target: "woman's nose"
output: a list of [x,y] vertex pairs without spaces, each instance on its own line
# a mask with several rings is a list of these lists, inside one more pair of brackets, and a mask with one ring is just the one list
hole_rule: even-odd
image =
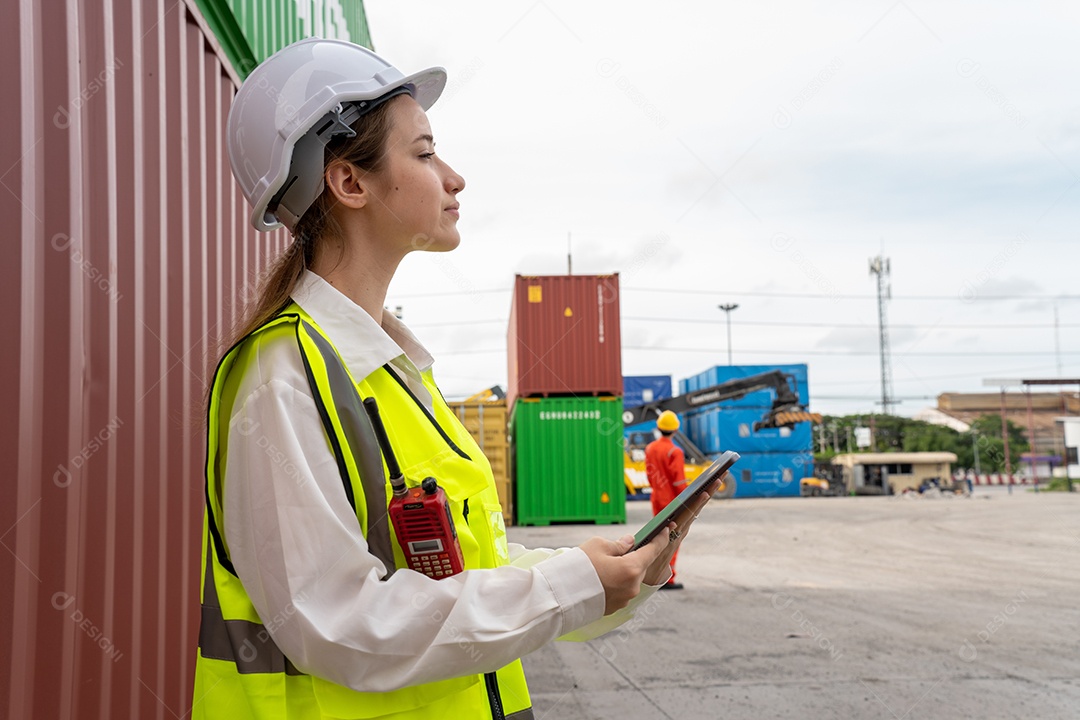
[[445,180],[445,185],[448,192],[455,195],[464,189],[466,183],[465,182],[464,178],[447,165],[447,169],[448,173]]

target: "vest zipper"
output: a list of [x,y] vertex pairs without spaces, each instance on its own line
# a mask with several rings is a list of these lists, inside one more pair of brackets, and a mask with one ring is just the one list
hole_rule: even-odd
[[416,396],[404,381],[391,368],[389,364],[382,366],[394,380],[399,384],[422,411],[449,446],[461,457],[467,460],[471,461],[470,457],[454,443],[445,431],[439,424],[432,413]]
[[495,672],[490,672],[485,674],[485,681],[493,720],[505,720],[505,715],[500,696],[496,674]]

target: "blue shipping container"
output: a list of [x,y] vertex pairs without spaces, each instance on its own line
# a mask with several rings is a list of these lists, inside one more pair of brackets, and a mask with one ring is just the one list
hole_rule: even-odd
[[791,497],[800,495],[800,480],[813,474],[813,455],[809,453],[749,453],[741,456],[731,471],[736,479],[735,498]]
[[[717,366],[689,378],[680,381],[680,394],[718,385],[731,380],[744,378],[775,370],[779,370],[794,376],[796,387],[800,401],[805,407],[809,402],[808,369],[806,364],[791,364],[787,365],[759,365]],[[723,401],[706,408],[718,407],[763,408],[771,407],[776,394],[770,388],[748,394],[740,399]]]
[[623,401],[624,407],[635,407],[651,402],[672,397],[672,378],[669,374],[664,376],[623,376],[624,397]]
[[754,431],[753,426],[765,416],[767,410],[762,408],[738,409],[717,409],[694,412],[687,417],[687,433],[693,442],[707,453],[717,453],[727,451],[735,451],[741,453],[788,452],[813,452],[812,424],[808,422],[799,423],[792,428],[767,428]]

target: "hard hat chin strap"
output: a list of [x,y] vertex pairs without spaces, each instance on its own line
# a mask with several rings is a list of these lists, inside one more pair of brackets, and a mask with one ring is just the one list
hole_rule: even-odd
[[290,231],[294,232],[298,221],[324,191],[325,148],[336,136],[355,137],[356,133],[352,126],[356,121],[394,97],[403,94],[414,94],[412,85],[404,85],[376,99],[340,103],[317,122],[294,146],[288,178],[282,187],[273,197],[267,207],[267,214],[278,218]]

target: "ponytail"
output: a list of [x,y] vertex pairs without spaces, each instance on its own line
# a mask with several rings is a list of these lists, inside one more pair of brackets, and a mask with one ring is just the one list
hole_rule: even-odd
[[[325,187],[322,193],[303,215],[293,230],[293,241],[272,264],[259,282],[258,296],[253,308],[239,321],[218,354],[218,362],[230,348],[281,312],[291,301],[292,296],[305,270],[312,266],[317,250],[323,246],[327,238],[343,238],[343,231],[332,211],[338,200],[329,187]],[[352,137],[340,136],[334,138],[326,147],[324,173],[332,162],[346,162],[368,174],[380,172],[384,163],[387,140],[391,126],[389,107],[393,104],[387,101],[356,120],[352,126],[356,134]],[[207,402],[211,387],[207,388]]]

